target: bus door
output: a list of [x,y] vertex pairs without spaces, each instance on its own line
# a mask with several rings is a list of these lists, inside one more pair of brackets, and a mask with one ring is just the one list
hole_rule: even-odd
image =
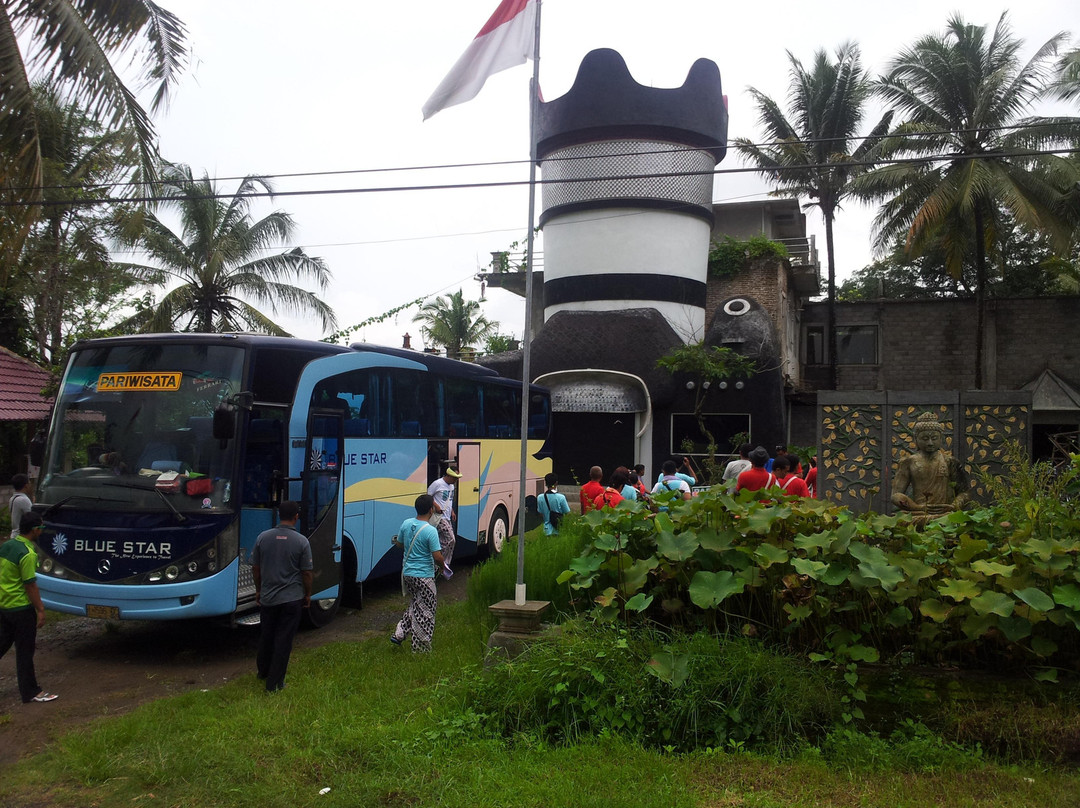
[[458,442],[457,447],[457,468],[461,475],[457,488],[457,521],[456,534],[472,542],[477,542],[481,509],[480,490],[480,443]]
[[337,589],[341,579],[341,545],[340,516],[343,512],[341,477],[343,472],[344,420],[342,410],[312,409],[309,415],[305,467],[302,476],[301,530],[308,538],[311,546],[314,572],[313,597],[333,598],[338,595]]

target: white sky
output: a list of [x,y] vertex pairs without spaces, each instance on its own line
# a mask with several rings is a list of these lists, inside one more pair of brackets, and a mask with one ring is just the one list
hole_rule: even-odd
[[[527,180],[528,132],[527,89],[531,66],[524,65],[493,76],[477,98],[422,121],[421,106],[497,5],[498,0],[415,0],[411,2],[256,0],[162,0],[187,25],[194,59],[168,111],[156,120],[164,156],[215,177],[362,170],[521,160],[514,166],[285,178],[275,180],[278,192]],[[997,2],[911,0],[901,5],[847,1],[731,3],[714,0],[544,0],[540,78],[543,95],[549,101],[569,90],[584,54],[601,46],[619,50],[637,82],[658,87],[681,86],[692,63],[703,56],[718,63],[730,109],[729,137],[760,137],[746,86],[753,86],[779,100],[787,98],[789,50],[806,65],[816,50],[852,40],[860,45],[865,65],[876,73],[897,51],[924,34],[941,31],[955,9],[970,23],[993,25],[1007,6]],[[252,206],[256,217],[281,208],[299,224],[296,245],[326,259],[335,278],[323,297],[335,307],[340,326],[354,325],[416,298],[464,290],[467,299],[478,299],[477,269],[526,233],[527,189],[521,187],[286,196]],[[1075,0],[1029,0],[1009,12],[1013,32],[1027,42],[1023,58],[1060,30],[1080,27]],[[841,279],[870,261],[870,211],[851,203],[836,220],[838,274]],[[482,309],[505,333],[522,334],[524,299],[500,290],[490,290]],[[422,348],[413,308],[385,323],[352,333],[352,339],[398,346],[405,331]],[[718,175],[714,184],[714,201],[762,199],[769,188],[753,175]],[[322,338],[316,324],[281,316],[275,318],[299,337]],[[814,209],[807,214],[824,263],[824,235],[820,217]],[[719,168],[742,165],[732,152]],[[236,182],[222,179],[219,190],[234,191]]]

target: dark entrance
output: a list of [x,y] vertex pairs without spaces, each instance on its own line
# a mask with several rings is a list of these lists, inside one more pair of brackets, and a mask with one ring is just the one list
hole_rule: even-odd
[[589,470],[594,464],[603,467],[606,479],[613,469],[621,465],[631,466],[635,463],[634,444],[636,418],[635,413],[584,413],[558,412],[553,414],[553,431],[552,442],[554,471],[559,475],[560,482],[569,485],[579,485],[589,480]]

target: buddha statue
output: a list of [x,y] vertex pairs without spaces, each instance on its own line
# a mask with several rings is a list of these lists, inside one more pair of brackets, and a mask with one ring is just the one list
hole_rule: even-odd
[[892,503],[900,509],[910,513],[916,525],[921,528],[929,521],[942,515],[961,508],[969,501],[969,480],[962,464],[942,449],[944,428],[935,413],[921,414],[912,425],[917,452],[904,456],[900,461],[893,482]]

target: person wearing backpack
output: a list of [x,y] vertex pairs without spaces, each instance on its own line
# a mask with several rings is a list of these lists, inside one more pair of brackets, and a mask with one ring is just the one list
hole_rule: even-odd
[[673,459],[663,462],[661,477],[650,493],[654,496],[669,491],[678,493],[683,500],[690,500],[692,492],[690,486],[686,481],[677,471],[678,467]]
[[564,515],[571,512],[565,496],[557,492],[558,476],[553,471],[545,476],[546,491],[537,498],[537,509],[542,518],[545,535],[557,535]]
[[774,459],[773,468],[773,473],[775,477],[774,487],[780,488],[785,494],[809,498],[811,495],[805,482],[802,478],[791,472],[792,458],[788,455],[779,455]]

